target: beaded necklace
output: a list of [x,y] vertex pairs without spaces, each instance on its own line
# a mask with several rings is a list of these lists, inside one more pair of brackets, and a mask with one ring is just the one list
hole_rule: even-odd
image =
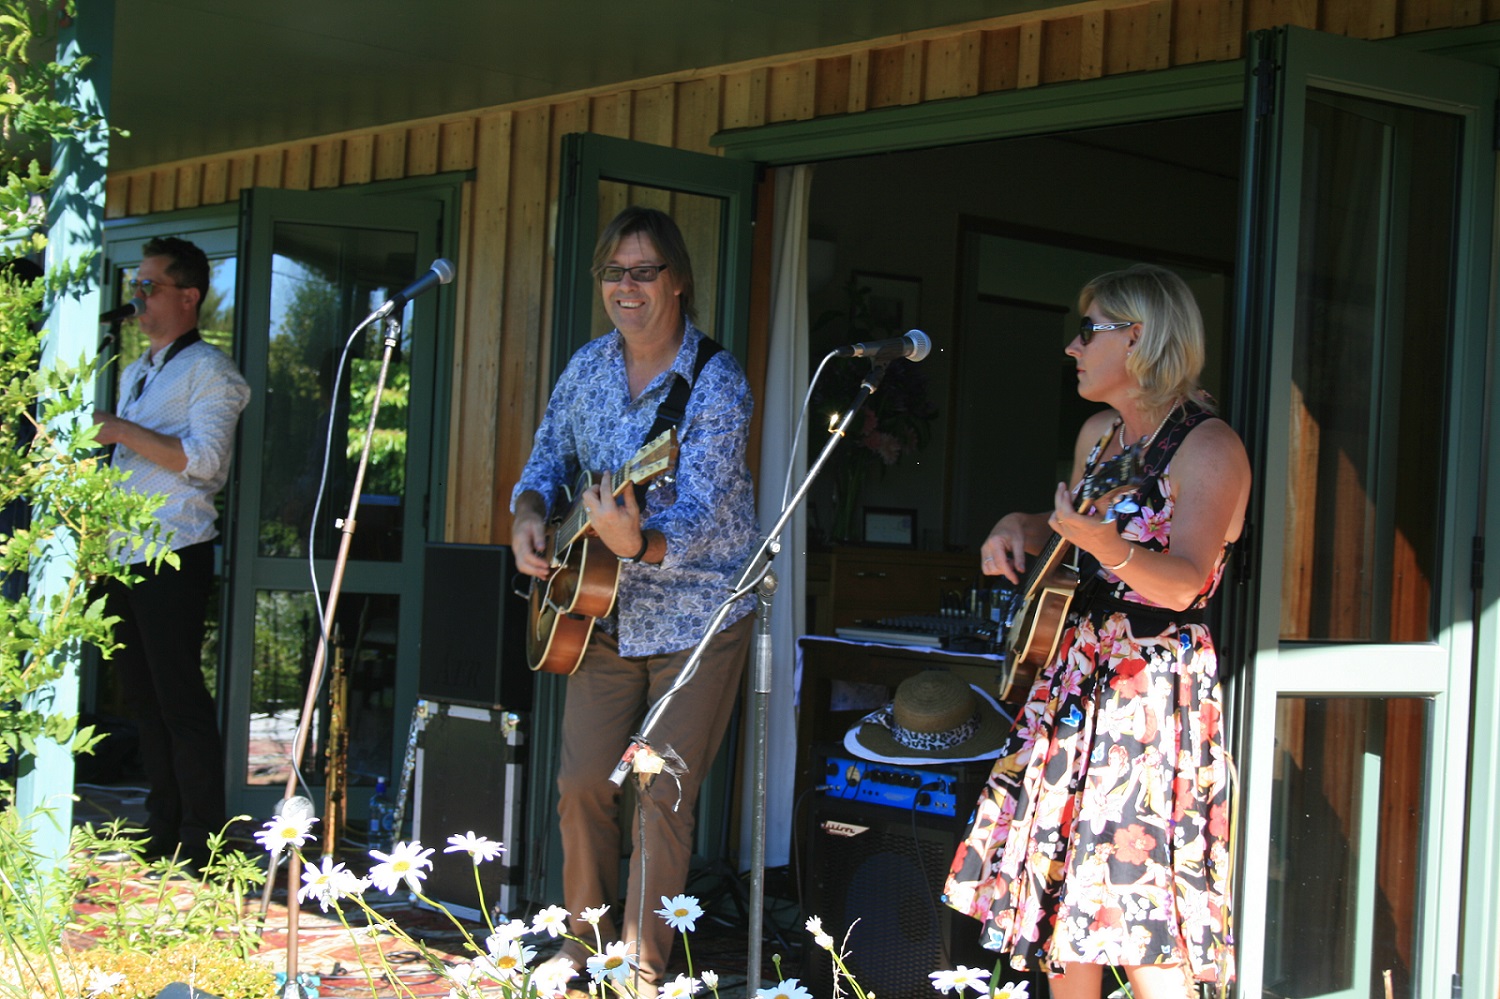
[[[1140,449],[1142,453],[1148,451],[1172,417],[1179,404],[1175,401],[1154,431],[1147,437],[1142,437],[1140,443]],[[1117,436],[1122,453],[1127,449],[1124,433],[1124,420],[1122,416],[1117,424]]]

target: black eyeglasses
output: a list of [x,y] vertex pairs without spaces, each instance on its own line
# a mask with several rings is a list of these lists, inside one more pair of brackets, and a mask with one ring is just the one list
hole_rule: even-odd
[[158,288],[181,288],[185,286],[156,281],[152,279],[129,279],[128,286],[133,295],[149,298]]
[[1086,346],[1091,343],[1095,333],[1128,328],[1137,324],[1133,322],[1096,323],[1086,316],[1081,320],[1079,336],[1082,344]]
[[615,283],[621,281],[626,273],[630,274],[631,278],[638,283],[650,283],[656,280],[660,271],[667,269],[669,265],[640,265],[632,267],[624,267],[611,265],[602,267],[596,272],[601,281]]

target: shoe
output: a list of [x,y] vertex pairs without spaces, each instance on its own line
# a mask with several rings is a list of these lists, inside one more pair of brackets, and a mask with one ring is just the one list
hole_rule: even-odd
[[95,852],[92,856],[97,862],[108,864],[124,863],[132,859],[133,854],[125,850],[114,849]]

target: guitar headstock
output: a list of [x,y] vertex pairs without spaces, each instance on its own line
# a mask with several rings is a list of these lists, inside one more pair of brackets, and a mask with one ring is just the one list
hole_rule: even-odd
[[679,449],[674,428],[669,428],[643,446],[620,471],[616,484],[618,490],[622,490],[627,483],[646,483],[670,470],[676,463]]
[[1138,445],[1132,445],[1086,473],[1079,488],[1076,509],[1080,513],[1084,512],[1091,506],[1100,504],[1120,494],[1138,488],[1145,480],[1144,464],[1141,450]]

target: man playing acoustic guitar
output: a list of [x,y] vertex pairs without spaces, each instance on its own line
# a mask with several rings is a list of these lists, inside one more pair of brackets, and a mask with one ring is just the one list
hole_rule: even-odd
[[[536,435],[532,454],[512,495],[512,547],[518,570],[542,580],[555,570],[547,516],[567,510],[566,491],[583,472],[604,473],[575,497],[599,542],[621,562],[614,608],[594,626],[567,686],[559,777],[564,899],[574,937],[594,939],[580,912],[619,901],[619,788],[608,779],[647,711],[672,685],[757,542],[752,481],[745,458],[753,403],[746,379],[735,359],[694,326],[692,266],[681,233],[670,216],[634,206],[610,221],[596,245],[593,271],[614,330],[577,350],[559,380]],[[638,956],[642,994],[653,995],[667,967],[674,931],[651,911],[663,896],[679,894],[687,879],[698,787],[726,731],[747,657],[754,600],[746,598],[727,616],[689,684],[673,697],[655,730],[658,750],[669,747],[687,764],[678,804],[678,783],[663,774],[644,793],[645,889],[639,884],[642,831],[632,822],[635,838],[621,938],[609,913],[599,923],[604,942],[623,939]],[[608,470],[621,469],[678,414],[676,470],[652,480],[641,504],[633,484],[620,488]],[[588,955],[570,941],[554,959],[578,972]]]

